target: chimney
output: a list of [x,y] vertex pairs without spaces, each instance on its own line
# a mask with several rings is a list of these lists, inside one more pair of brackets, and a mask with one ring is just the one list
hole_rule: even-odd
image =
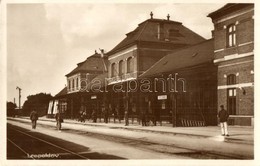
[[157,37],[160,41],[160,23],[158,23],[158,28]]
[[214,38],[215,34],[214,36],[214,30],[211,31],[212,38]]
[[158,23],[158,35],[157,36],[158,40],[164,40],[164,26],[162,22],[160,23]]
[[168,13],[167,18],[168,22],[170,19],[170,15]]
[[100,49],[99,47],[99,49],[101,53],[101,56],[103,59],[104,55],[104,49]]
[[153,13],[152,12],[150,13],[151,19],[153,19]]

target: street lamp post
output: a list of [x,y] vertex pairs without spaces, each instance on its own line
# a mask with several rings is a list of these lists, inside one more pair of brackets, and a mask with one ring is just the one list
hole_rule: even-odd
[[21,91],[22,89],[21,88],[17,86],[16,89],[20,90],[19,91],[19,108],[20,110],[21,97]]

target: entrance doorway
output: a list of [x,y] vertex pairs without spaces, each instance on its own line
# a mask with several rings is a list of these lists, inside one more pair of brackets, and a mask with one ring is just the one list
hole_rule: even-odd
[[230,89],[228,89],[227,92],[227,109],[230,115],[235,115],[236,113],[236,89],[234,88]]
[[[228,111],[230,115],[235,115],[236,113],[236,88],[231,87],[227,89],[227,111]],[[235,74],[231,74],[227,76],[227,85],[235,85],[236,83],[236,76]]]

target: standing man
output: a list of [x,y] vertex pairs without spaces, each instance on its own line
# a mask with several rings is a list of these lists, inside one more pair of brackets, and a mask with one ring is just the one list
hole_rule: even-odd
[[108,109],[105,105],[104,107],[104,122],[107,123],[108,123]]
[[57,129],[60,133],[61,131],[61,123],[63,123],[63,118],[61,114],[61,112],[60,114],[59,112],[55,114],[55,118],[57,123]]
[[120,123],[121,123],[121,119],[119,110],[120,108],[119,109],[119,105],[118,103],[115,109],[115,117],[118,118],[119,122]]
[[38,115],[36,111],[34,110],[33,110],[30,115],[30,118],[32,122],[32,129],[36,129],[36,124],[38,119]]
[[141,116],[142,126],[147,126],[146,121],[146,113],[143,111],[141,111]]
[[227,126],[227,122],[229,115],[227,111],[225,110],[223,105],[220,106],[221,109],[218,114],[218,116],[221,128],[221,132],[222,136],[229,136]]
[[93,109],[92,114],[92,118],[94,123],[98,122],[97,121],[97,115],[95,109]]
[[128,112],[129,111],[125,110],[124,119],[125,117],[125,126],[128,126],[129,124],[129,119]]

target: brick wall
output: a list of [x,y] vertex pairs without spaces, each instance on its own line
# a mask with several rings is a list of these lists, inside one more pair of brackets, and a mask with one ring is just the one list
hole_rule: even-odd
[[[223,22],[217,23],[213,26],[215,27],[213,34],[214,32],[215,44],[215,50],[225,49],[222,51],[215,53],[216,59],[222,58],[226,55],[230,55],[231,54],[248,52],[253,51],[253,44],[246,45],[242,45],[248,42],[252,42],[254,39],[254,21],[253,17],[254,13],[252,10],[251,12],[244,14],[246,15],[241,15]],[[228,48],[227,48],[226,44],[227,40],[226,30],[227,31],[226,27],[231,24],[236,24],[236,42],[237,46]]]
[[[218,106],[223,105],[227,108],[227,77],[230,73],[236,75],[236,84],[233,86],[236,86],[236,115],[232,115],[229,122],[234,125],[251,125],[251,121],[254,114],[254,60],[254,56],[252,52],[254,51],[254,17],[253,19],[254,11],[250,8],[247,7],[243,9],[238,11],[232,11],[228,14],[217,19],[212,21],[216,24],[214,24],[214,31],[213,31],[215,43],[215,60],[223,60],[215,63],[218,67]],[[227,47],[227,27],[231,24],[235,24],[236,28],[236,45],[232,47]],[[246,55],[243,57],[231,57],[231,60],[226,57],[230,55]]]
[[[229,66],[225,66],[220,68],[220,66],[218,69],[218,85],[226,85],[227,83],[227,78],[224,78],[230,74],[235,74],[236,76],[236,83],[241,84],[241,83],[245,83],[254,82],[254,75],[250,72],[254,70],[253,61],[251,61],[247,60],[247,62],[235,65]],[[246,60],[240,59],[240,62],[242,62]],[[219,66],[222,65],[223,64],[219,64]],[[237,63],[239,63],[238,61]],[[231,62],[230,64],[232,64]]]

